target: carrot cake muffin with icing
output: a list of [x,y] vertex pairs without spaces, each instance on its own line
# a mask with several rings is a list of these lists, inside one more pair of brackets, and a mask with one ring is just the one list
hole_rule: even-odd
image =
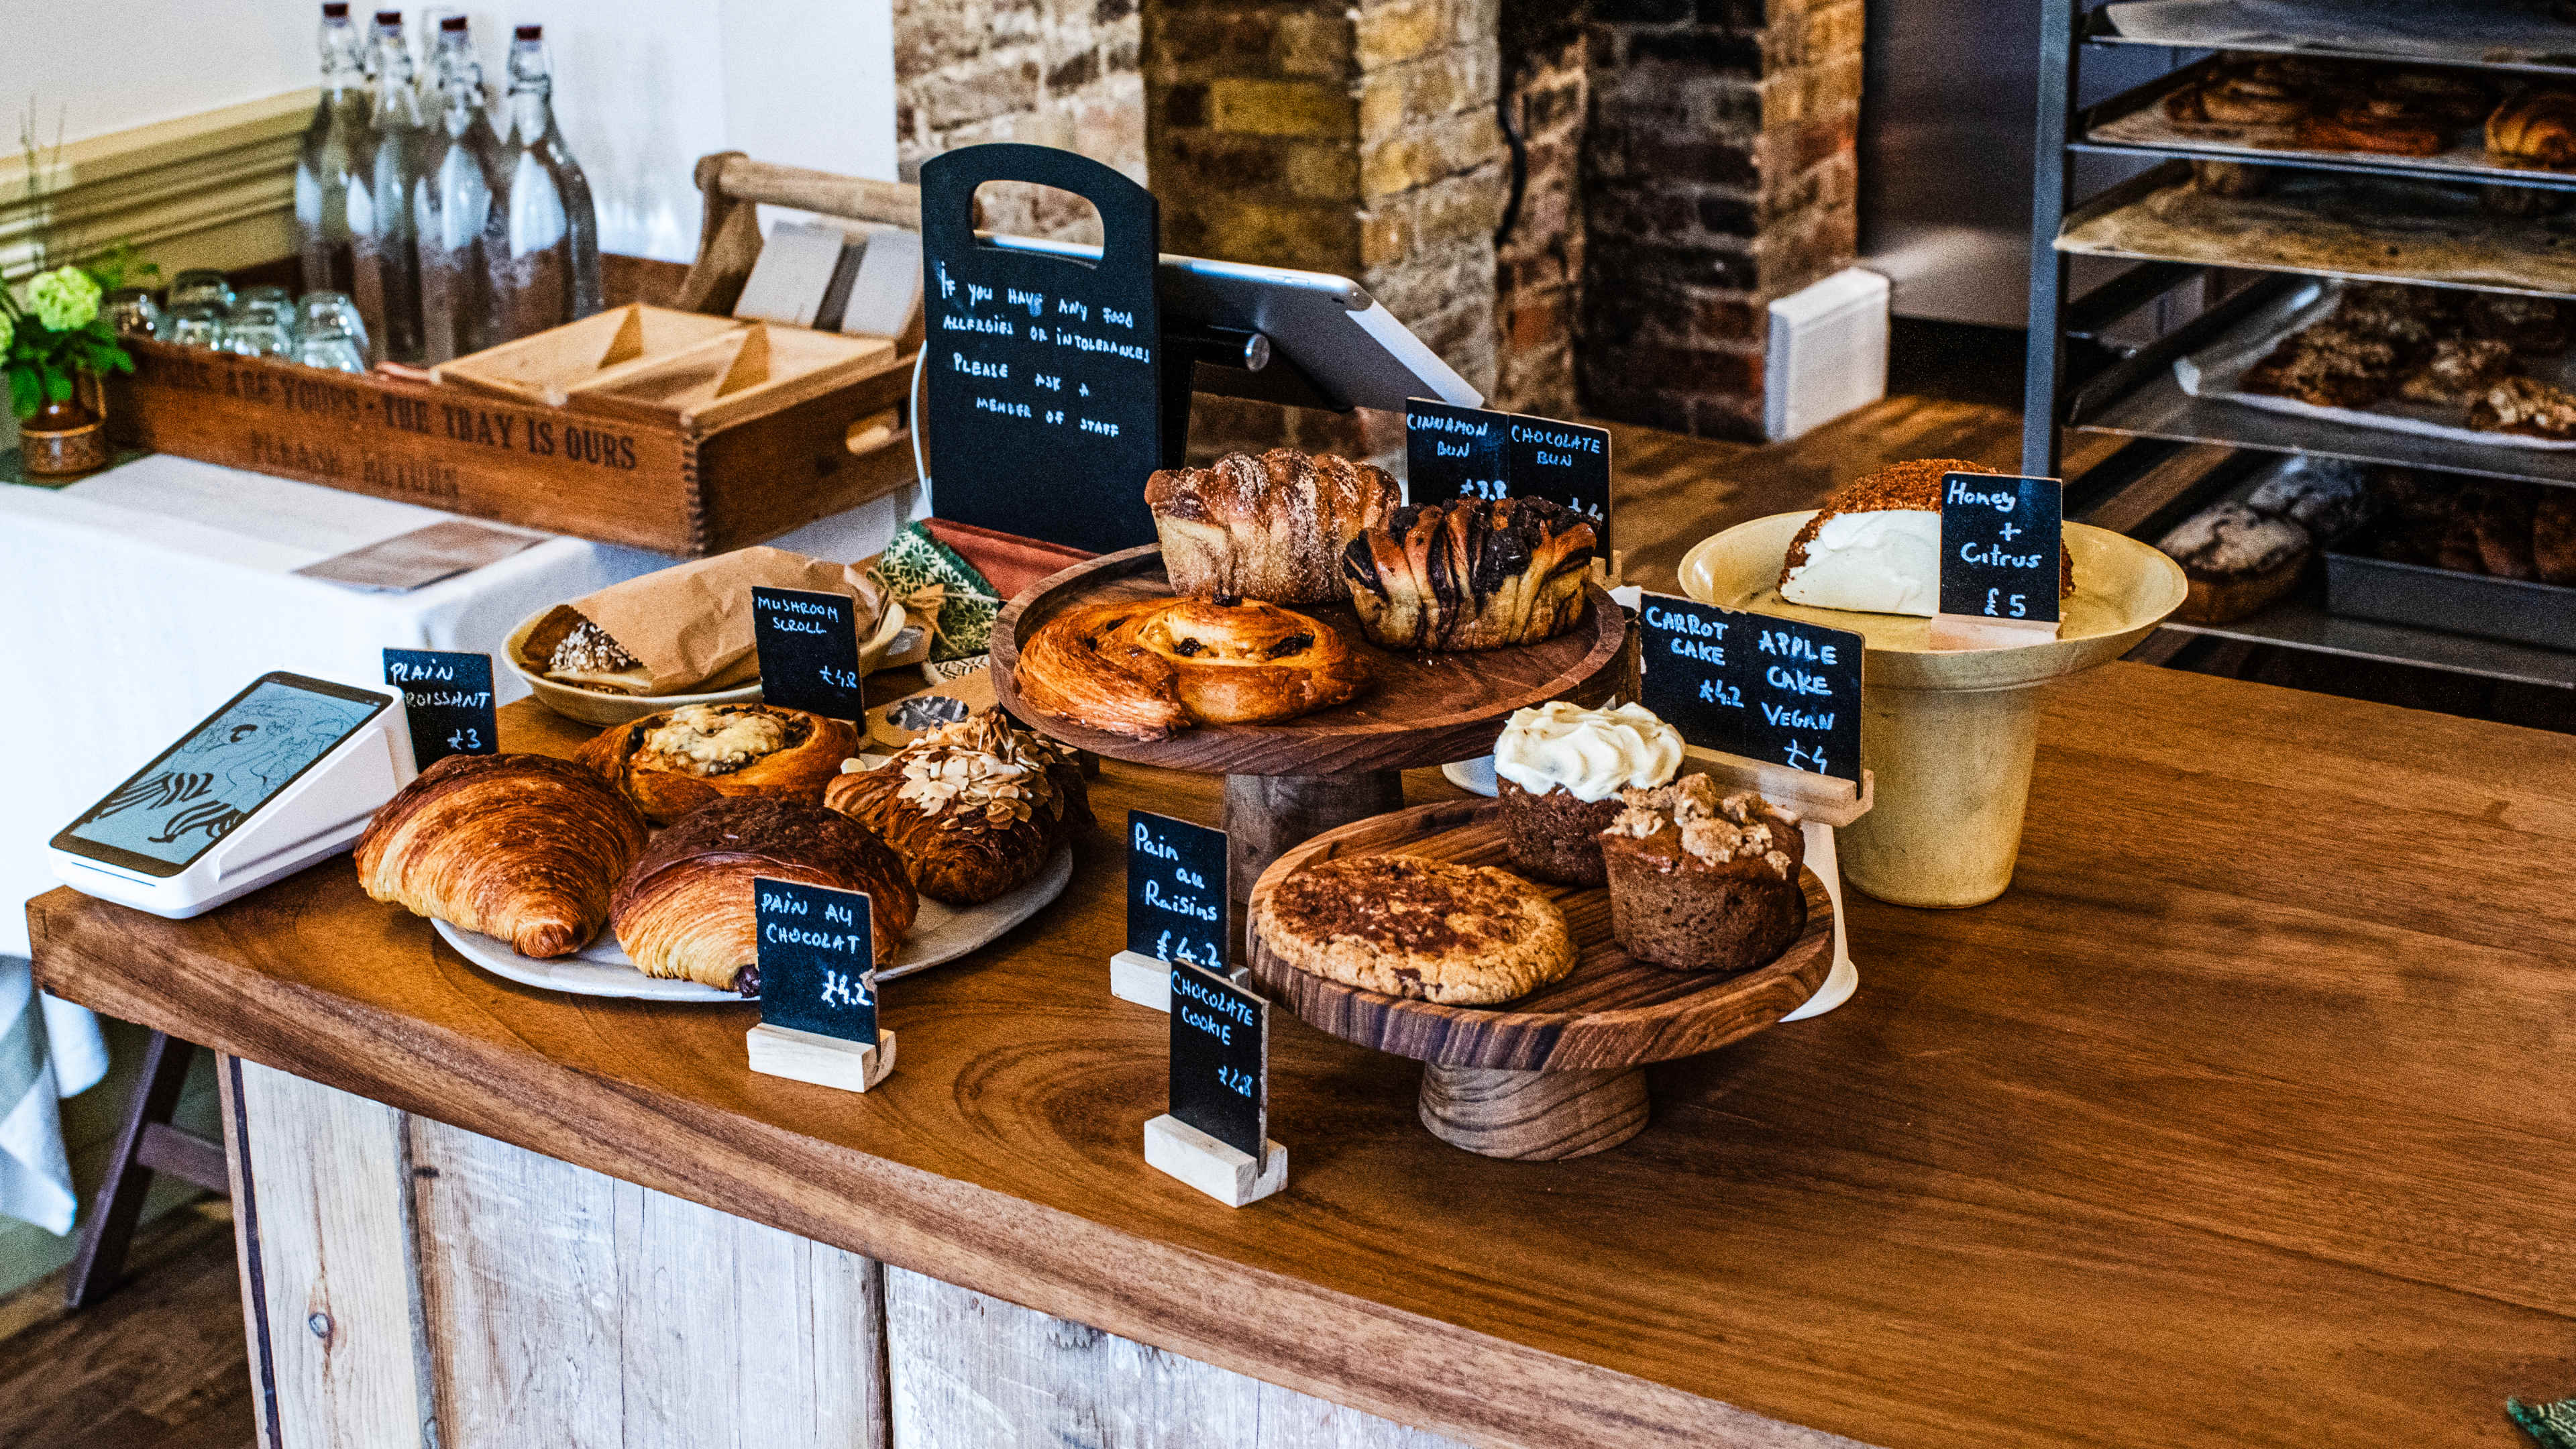
[[1513,866],[1532,876],[1559,884],[1602,885],[1606,879],[1599,838],[1622,807],[1619,791],[1667,784],[1681,764],[1684,745],[1679,733],[1638,702],[1591,710],[1564,700],[1514,711],[1497,741],[1494,755],[1498,796]]

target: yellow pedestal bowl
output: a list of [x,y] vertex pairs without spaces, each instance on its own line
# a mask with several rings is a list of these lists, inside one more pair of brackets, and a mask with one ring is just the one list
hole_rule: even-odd
[[1783,601],[1775,587],[1788,545],[1812,510],[1755,519],[1703,540],[1686,555],[1679,570],[1683,592],[1696,601],[1810,622],[1865,636],[1861,762],[1875,774],[1876,803],[1869,814],[1837,833],[1841,867],[1850,884],[1875,898],[1912,907],[1968,907],[1992,900],[2008,888],[2017,856],[2035,751],[2040,687],[2115,659],[2136,645],[2185,599],[2188,584],[2179,566],[2153,547],[2103,529],[2068,523],[2063,534],[2077,581],[2057,640],[2001,649],[1935,652],[1926,645],[1928,618],[1811,608]]

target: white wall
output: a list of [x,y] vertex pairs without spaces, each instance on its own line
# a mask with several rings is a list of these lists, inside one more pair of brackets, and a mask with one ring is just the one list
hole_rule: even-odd
[[[467,13],[491,83],[498,85],[511,24],[544,23],[556,73],[555,107],[568,142],[592,183],[606,249],[686,262],[694,252],[700,208],[690,168],[707,151],[744,150],[762,159],[884,179],[896,177],[891,0],[538,0],[522,6],[404,5],[416,35],[435,13]],[[86,138],[310,86],[316,78],[316,0],[25,0],[0,0],[0,102],[17,114],[33,99],[48,143],[59,120],[68,139]],[[374,7],[369,0],[352,0],[361,25]]]

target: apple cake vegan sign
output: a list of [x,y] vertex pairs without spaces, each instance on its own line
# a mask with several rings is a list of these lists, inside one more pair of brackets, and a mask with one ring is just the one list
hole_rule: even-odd
[[1860,776],[1860,692],[1864,641],[1861,634],[1646,592],[1640,599],[1642,702],[1693,745],[1857,782]]

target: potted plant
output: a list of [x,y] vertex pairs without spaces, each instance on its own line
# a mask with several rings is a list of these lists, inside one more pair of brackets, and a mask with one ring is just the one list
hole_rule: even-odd
[[132,372],[133,362],[100,308],[105,292],[123,284],[132,263],[121,247],[88,264],[68,264],[36,274],[17,295],[0,289],[0,374],[5,374],[11,407],[20,425],[24,468],[32,475],[60,476],[90,471],[105,465],[111,455],[101,416],[90,400],[99,397],[95,380],[109,371]]

